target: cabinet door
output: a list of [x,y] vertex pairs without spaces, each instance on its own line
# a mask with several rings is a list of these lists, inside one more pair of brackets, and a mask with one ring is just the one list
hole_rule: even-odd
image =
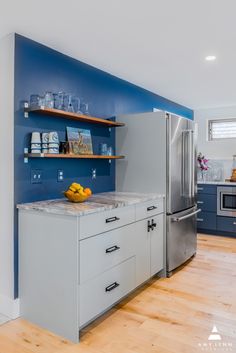
[[148,221],[146,218],[145,220],[139,221],[135,223],[135,236],[136,242],[135,240],[136,264],[136,285],[138,286],[149,279],[150,277],[150,234],[147,229],[148,225]]
[[163,218],[163,214],[160,214],[150,219],[152,224],[156,225],[152,231],[151,229],[149,233],[150,235],[150,276],[153,276],[164,268],[164,253],[163,255],[164,249],[164,244],[163,240],[164,234],[163,223],[164,225]]

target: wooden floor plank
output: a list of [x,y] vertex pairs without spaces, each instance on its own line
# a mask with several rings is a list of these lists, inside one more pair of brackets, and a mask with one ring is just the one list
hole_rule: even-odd
[[200,234],[198,238],[198,250],[195,258],[170,278],[152,280],[87,327],[83,329],[80,344],[73,344],[23,320],[19,319],[0,326],[0,353],[140,353],[198,353],[202,351],[200,345],[207,342],[213,326],[216,325],[222,337],[222,342],[228,342],[234,346],[229,351],[236,352],[236,238],[229,238]]

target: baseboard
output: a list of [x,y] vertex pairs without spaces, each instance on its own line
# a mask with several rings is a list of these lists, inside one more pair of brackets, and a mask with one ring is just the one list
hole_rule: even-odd
[[15,318],[19,317],[20,310],[19,309],[19,299],[15,299],[15,300],[2,295],[0,295],[0,313],[12,319],[17,319]]

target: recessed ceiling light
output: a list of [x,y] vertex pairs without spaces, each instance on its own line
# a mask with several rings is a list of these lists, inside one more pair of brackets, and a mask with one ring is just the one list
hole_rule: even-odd
[[209,55],[205,57],[205,60],[208,61],[215,61],[216,60],[216,56],[214,55]]

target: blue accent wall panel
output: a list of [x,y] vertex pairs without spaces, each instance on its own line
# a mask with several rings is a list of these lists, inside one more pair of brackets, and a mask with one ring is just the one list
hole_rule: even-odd
[[[94,152],[98,153],[99,142],[105,142],[114,147],[114,130],[110,133],[108,128],[90,125],[56,118],[30,114],[29,118],[25,119],[23,115],[22,102],[28,100],[31,94],[42,94],[46,91],[58,92],[63,91],[77,95],[89,103],[89,108],[91,115],[106,118],[122,114],[152,111],[154,107],[178,114],[192,119],[194,111],[132,84],[58,52],[38,43],[16,34],[15,39],[15,143],[15,203],[27,202],[62,197],[62,193],[72,181],[78,180],[81,184],[92,188],[94,193],[115,190],[115,163],[101,160],[29,160],[28,164],[23,164],[23,151],[25,147],[29,147],[31,131],[58,131],[61,140],[65,140],[65,127],[69,126],[90,128],[93,138]],[[17,284],[18,241],[17,230],[17,214],[16,212],[15,233],[15,297],[18,293]],[[30,184],[31,169],[43,169],[43,184]],[[64,169],[64,182],[57,183],[57,169]],[[91,174],[92,167],[97,169],[97,179],[92,181]]]

